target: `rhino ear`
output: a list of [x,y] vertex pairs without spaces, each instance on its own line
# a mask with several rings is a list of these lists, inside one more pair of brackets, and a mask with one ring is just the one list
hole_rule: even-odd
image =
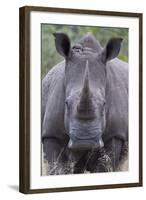
[[55,38],[55,45],[58,52],[60,54],[64,57],[67,58],[70,52],[70,40],[68,36],[66,34],[62,33],[55,33],[53,34]]
[[123,39],[121,38],[113,38],[110,40],[109,41],[104,49],[103,48],[102,55],[102,60],[105,64],[108,60],[109,61],[113,59],[118,56],[119,52],[120,52],[121,44],[121,43]]

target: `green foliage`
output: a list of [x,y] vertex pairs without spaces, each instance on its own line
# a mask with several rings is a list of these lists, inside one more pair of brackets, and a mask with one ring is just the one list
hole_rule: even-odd
[[60,25],[42,24],[41,31],[41,44],[42,68],[42,79],[46,74],[52,67],[63,59],[57,52],[55,48],[54,38],[53,33],[58,32],[62,32],[68,34],[69,38],[71,39],[72,45],[78,41],[85,33],[90,32],[97,38],[103,47],[104,47],[109,39],[113,37],[122,37],[123,39],[122,47],[119,56],[119,58],[123,60],[124,61],[128,61],[128,29],[124,28],[101,27],[81,26],[64,25]]

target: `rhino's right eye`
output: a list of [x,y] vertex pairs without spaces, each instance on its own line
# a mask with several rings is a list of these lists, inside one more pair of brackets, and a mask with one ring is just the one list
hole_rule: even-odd
[[67,100],[66,99],[65,104],[68,108],[68,104],[69,105]]

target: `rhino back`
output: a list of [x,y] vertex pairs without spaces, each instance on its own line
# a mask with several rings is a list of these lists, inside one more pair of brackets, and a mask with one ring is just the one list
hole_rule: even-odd
[[106,102],[106,127],[105,132],[103,137],[105,142],[111,138],[112,137],[118,137],[124,140],[128,140],[128,63],[122,61],[118,59],[115,59],[107,64],[107,75]]

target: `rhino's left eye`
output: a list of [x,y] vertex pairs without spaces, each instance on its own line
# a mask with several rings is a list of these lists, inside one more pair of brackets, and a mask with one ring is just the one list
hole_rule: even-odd
[[66,99],[65,104],[68,109],[70,108],[70,104],[68,100],[67,101]]
[[103,104],[103,107],[105,107],[106,103],[105,101]]
[[68,108],[68,101],[66,99],[65,104]]

